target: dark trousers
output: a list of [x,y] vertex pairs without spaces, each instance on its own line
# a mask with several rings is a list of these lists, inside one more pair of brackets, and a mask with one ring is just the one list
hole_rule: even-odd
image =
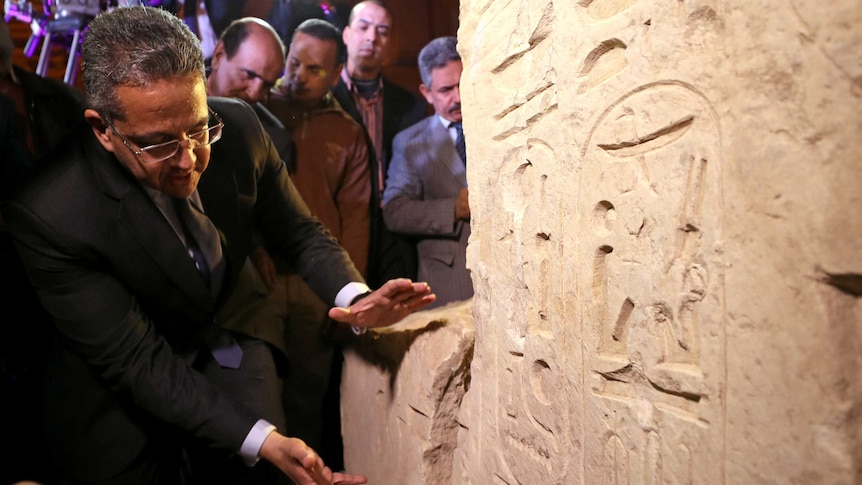
[[[264,342],[254,338],[234,335],[243,350],[242,362],[239,369],[223,368],[210,356],[203,353],[194,365],[215,385],[225,390],[235,397],[248,409],[277,427],[280,432],[285,433],[285,416],[281,403],[282,387],[272,349]],[[191,444],[188,449],[191,472],[190,484],[199,485],[220,483],[242,485],[287,484],[291,483],[281,471],[264,460],[259,461],[253,468],[245,465],[238,456],[219,450],[208,450]]]

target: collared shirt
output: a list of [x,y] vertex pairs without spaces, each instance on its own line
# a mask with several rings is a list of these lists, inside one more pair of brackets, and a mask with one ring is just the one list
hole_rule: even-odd
[[436,115],[437,118],[446,130],[451,140],[455,143],[457,142],[457,130],[455,130],[453,126],[456,123],[446,119],[439,115]]
[[379,197],[382,201],[382,193],[385,182],[383,140],[383,82],[382,77],[378,78],[379,87],[375,94],[371,98],[367,99],[358,92],[345,66],[341,72],[341,77],[349,91],[357,108],[360,113],[367,132],[372,142],[378,162],[378,173],[380,193]]

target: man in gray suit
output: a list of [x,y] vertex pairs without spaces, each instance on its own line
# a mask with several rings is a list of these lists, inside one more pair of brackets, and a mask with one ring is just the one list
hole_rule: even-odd
[[399,133],[393,141],[393,158],[389,168],[383,202],[384,221],[392,231],[418,237],[418,277],[435,288],[437,299],[433,306],[470,298],[473,294],[472,282],[466,266],[466,248],[470,232],[470,213],[466,175],[466,154],[463,134],[459,84],[462,71],[462,61],[456,49],[457,40],[453,37],[441,37],[431,41],[420,52],[418,61],[422,82],[420,90],[428,102],[434,107],[435,113]]

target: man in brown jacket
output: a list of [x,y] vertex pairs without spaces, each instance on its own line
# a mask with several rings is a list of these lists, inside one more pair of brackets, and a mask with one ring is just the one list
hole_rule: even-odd
[[[328,229],[348,253],[360,273],[367,275],[370,228],[371,183],[366,139],[362,127],[343,111],[329,90],[337,81],[345,51],[337,28],[323,20],[313,19],[304,22],[297,27],[288,52],[284,75],[264,104],[291,132],[295,148],[295,157],[288,167],[291,178],[311,211]],[[290,431],[320,450],[325,459],[334,466],[341,460],[339,427],[329,434],[323,425],[337,424],[340,418],[336,400],[324,400],[328,392],[337,392],[340,378],[340,352],[325,334],[328,327],[327,307],[296,274],[279,277],[286,286],[285,303],[289,314],[286,335],[290,364],[285,383],[285,410]]]

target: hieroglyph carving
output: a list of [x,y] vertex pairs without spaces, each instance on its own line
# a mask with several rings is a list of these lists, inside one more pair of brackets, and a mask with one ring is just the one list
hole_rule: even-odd
[[719,129],[709,103],[688,85],[671,81],[644,85],[611,104],[595,123],[583,151],[584,170],[579,193],[579,213],[588,218],[589,231],[581,240],[581,296],[584,300],[583,337],[587,393],[585,406],[584,441],[586,483],[639,484],[680,483],[722,483],[724,430],[724,322],[722,269],[719,256],[722,213]]

